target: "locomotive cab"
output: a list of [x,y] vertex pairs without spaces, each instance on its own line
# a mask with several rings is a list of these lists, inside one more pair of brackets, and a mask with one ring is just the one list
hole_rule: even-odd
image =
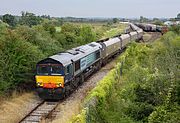
[[36,67],[36,77],[35,75],[36,81],[36,85],[38,94],[40,98],[45,99],[61,99],[63,96],[64,91],[65,91],[64,87],[65,81],[65,79],[69,79],[71,76],[71,65],[65,66],[58,61],[49,58],[44,60],[43,60],[38,63]]

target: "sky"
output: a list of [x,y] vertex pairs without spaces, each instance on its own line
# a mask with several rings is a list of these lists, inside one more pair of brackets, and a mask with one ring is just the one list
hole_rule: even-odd
[[152,18],[156,17],[161,18],[165,18],[176,17],[179,12],[180,14],[180,0],[0,0],[0,15],[7,14],[5,13],[16,15],[21,15],[21,11],[26,11],[34,13],[38,15],[49,15],[52,17],[67,17],[71,16],[72,17],[109,17],[130,18],[138,18],[141,16]]

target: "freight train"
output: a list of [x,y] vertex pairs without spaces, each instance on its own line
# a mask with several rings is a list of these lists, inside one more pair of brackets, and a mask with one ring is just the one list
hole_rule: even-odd
[[63,98],[68,95],[75,89],[84,82],[84,80],[92,74],[100,69],[102,65],[105,65],[109,59],[110,59],[122,51],[129,43],[133,41],[142,39],[143,35],[143,30],[135,25],[131,23],[130,22],[130,26],[133,31],[126,34],[124,34],[118,35],[112,38],[107,38],[107,39],[94,42],[81,46],[72,49],[65,52],[62,52],[55,55],[49,57],[38,62],[36,68],[37,68],[36,77],[35,75],[36,81],[37,91],[40,98],[47,100],[48,99],[54,99],[58,100]]
[[163,34],[167,32],[168,31],[168,27],[166,26],[161,26],[152,24],[140,23],[136,23],[135,25],[139,27],[145,31],[148,32],[161,32],[161,34]]

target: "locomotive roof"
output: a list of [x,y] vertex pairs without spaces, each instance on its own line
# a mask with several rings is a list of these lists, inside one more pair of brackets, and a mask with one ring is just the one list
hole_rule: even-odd
[[76,61],[98,50],[102,47],[99,43],[93,42],[92,43],[77,47],[78,48],[74,48],[63,53],[60,53],[49,57],[48,60],[49,58],[57,61],[63,64],[63,66],[65,66],[71,63],[72,63],[72,59],[74,61]]

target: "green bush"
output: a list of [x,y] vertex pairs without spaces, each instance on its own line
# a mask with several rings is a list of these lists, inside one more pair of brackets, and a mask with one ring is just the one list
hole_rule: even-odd
[[10,88],[12,89],[16,88],[17,85],[24,83],[32,82],[32,79],[30,78],[33,78],[34,72],[33,70],[35,67],[36,62],[44,57],[43,53],[35,46],[28,42],[24,40],[19,38],[15,32],[10,30],[4,30],[4,32],[2,36],[1,34],[0,41],[0,47],[1,45],[0,52],[0,58],[1,64],[0,62],[1,69],[1,73],[4,73],[0,75],[1,80],[0,87],[0,91],[1,93],[5,91]]
[[180,25],[174,25],[170,27],[170,31],[172,31],[178,34],[180,34]]

